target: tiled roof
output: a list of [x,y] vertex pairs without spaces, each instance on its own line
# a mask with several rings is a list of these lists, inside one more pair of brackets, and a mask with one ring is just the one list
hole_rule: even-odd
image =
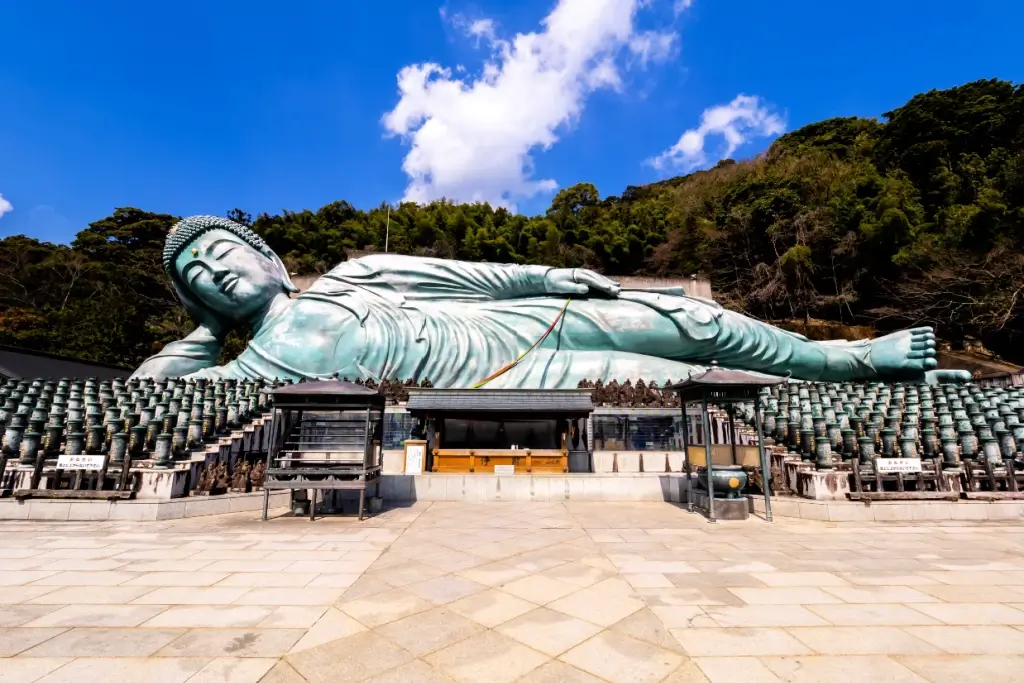
[[761,387],[771,386],[786,382],[786,378],[751,371],[727,369],[714,366],[704,372],[691,377],[664,390],[678,392],[684,401],[698,399],[706,392],[714,392],[718,398],[728,398],[731,393],[737,398],[745,397],[754,392]]
[[275,397],[284,396],[291,397],[301,395],[319,395],[370,396],[379,394],[375,390],[350,382],[335,380],[328,381],[310,381],[288,384],[274,389],[272,393]]
[[590,414],[594,409],[590,390],[529,390],[509,389],[505,390],[467,389],[410,389],[406,408],[411,412],[426,411],[535,413],[548,413],[565,412],[577,414]]
[[331,380],[329,381],[309,381],[286,385],[273,389],[274,405],[280,408],[320,405],[324,406],[375,407],[383,407],[386,399],[382,393],[350,382]]
[[42,377],[57,379],[62,377],[83,379],[93,377],[100,379],[126,378],[133,372],[129,369],[116,366],[36,351],[0,345],[0,377],[8,377],[18,379],[32,379]]

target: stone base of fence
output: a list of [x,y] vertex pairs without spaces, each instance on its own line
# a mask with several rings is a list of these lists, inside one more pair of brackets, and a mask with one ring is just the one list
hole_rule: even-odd
[[[0,520],[94,521],[112,520],[139,521],[151,521],[168,520],[242,512],[260,512],[263,502],[263,490],[250,493],[228,493],[216,496],[203,496],[165,500],[140,499],[116,501],[94,500],[29,499],[21,500],[10,498],[0,499]],[[291,491],[277,491],[271,493],[271,509],[289,508],[291,503]]]

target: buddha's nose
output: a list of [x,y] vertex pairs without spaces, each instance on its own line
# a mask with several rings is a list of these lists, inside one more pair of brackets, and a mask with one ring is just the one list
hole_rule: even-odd
[[229,272],[229,269],[221,265],[217,265],[212,268],[212,278],[214,282],[219,284]]

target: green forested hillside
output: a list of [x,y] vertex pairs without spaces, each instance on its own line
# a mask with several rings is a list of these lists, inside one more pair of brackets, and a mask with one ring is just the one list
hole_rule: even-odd
[[[559,192],[544,215],[529,217],[484,205],[404,204],[392,209],[389,251],[451,258],[590,267],[610,275],[704,275],[724,305],[764,319],[817,318],[884,329],[921,323],[937,325],[940,336],[955,342],[972,335],[1010,359],[1023,360],[1024,314],[1024,87],[996,79],[923,94],[876,120],[849,118],[818,122],[785,135],[757,160],[722,162],[715,168],[602,197],[595,186],[582,182]],[[0,342],[132,366],[191,327],[160,269],[160,248],[175,217],[124,207],[83,229],[70,246],[56,246],[19,235],[0,240]],[[236,208],[228,214],[251,225],[298,272],[324,272],[353,251],[384,250],[386,206],[364,212],[341,200],[318,209],[253,217]]]

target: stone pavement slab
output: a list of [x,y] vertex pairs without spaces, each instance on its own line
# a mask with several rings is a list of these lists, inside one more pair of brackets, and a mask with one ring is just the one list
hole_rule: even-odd
[[602,631],[600,626],[548,609],[540,607],[499,626],[494,630],[547,655],[554,657],[589,639]]
[[185,630],[167,630],[136,628],[76,628],[64,632],[22,653],[24,657],[148,657],[166,645],[184,634]]
[[437,607],[390,623],[377,629],[378,633],[416,656],[421,657],[485,631],[485,628],[473,621],[441,607]]
[[49,628],[39,628],[35,629],[21,628],[1,628],[0,633],[0,657],[13,657],[63,633],[67,629]]
[[204,659],[178,658],[169,659],[157,658],[80,658],[73,660],[38,679],[38,683],[132,683],[143,680],[147,683],[185,683],[210,663]]
[[477,683],[512,683],[549,660],[547,656],[519,643],[516,640],[490,630],[439,651],[427,657],[426,661],[434,665],[456,680]]
[[1024,681],[1024,528],[1017,522],[820,522],[790,519],[710,524],[674,505],[650,503],[437,503],[392,509],[360,522],[352,518],[278,518],[263,524],[251,513],[158,522],[104,521],[0,521],[0,682],[303,683],[309,681],[464,683],[580,683],[629,681],[667,683],[870,681],[901,682]]
[[559,659],[595,676],[612,681],[635,681],[639,683],[653,683],[662,680],[684,661],[681,655],[612,631],[604,631],[568,652]]

